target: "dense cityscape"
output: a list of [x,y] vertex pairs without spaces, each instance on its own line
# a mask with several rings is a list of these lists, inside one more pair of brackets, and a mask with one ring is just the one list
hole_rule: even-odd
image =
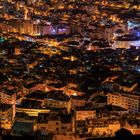
[[103,139],[109,138],[113,140],[117,140],[120,138],[124,138],[123,140],[130,138],[140,140],[140,47],[140,0],[0,0],[0,92],[0,139],[19,140],[27,138],[35,140],[80,140]]

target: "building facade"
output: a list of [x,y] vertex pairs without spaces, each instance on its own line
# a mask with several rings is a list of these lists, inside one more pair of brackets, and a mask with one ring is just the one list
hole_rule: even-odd
[[110,104],[122,107],[122,108],[126,109],[130,112],[138,112],[140,109],[140,100],[139,96],[134,95],[130,95],[115,93],[109,93],[107,96],[107,104]]

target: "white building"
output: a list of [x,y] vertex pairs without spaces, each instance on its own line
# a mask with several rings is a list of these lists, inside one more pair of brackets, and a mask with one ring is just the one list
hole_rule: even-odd
[[108,93],[107,96],[107,104],[110,104],[122,107],[122,108],[126,109],[131,112],[138,112],[140,109],[139,102],[140,104],[140,97],[136,95],[118,94],[120,93]]

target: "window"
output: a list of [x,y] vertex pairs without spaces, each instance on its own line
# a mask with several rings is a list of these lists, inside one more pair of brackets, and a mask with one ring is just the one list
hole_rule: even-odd
[[66,129],[66,127],[62,127],[62,129]]

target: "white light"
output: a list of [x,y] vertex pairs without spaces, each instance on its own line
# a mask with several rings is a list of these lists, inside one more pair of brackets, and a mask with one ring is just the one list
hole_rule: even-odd
[[50,25],[51,25],[51,22],[48,22],[45,24]]
[[135,46],[140,46],[140,40],[138,41],[131,41],[130,45]]
[[40,22],[40,20],[38,18],[36,22],[37,22],[38,25]]
[[54,30],[53,28],[52,32],[56,32],[55,28]]
[[75,93],[73,93],[73,96],[77,96],[77,94]]

